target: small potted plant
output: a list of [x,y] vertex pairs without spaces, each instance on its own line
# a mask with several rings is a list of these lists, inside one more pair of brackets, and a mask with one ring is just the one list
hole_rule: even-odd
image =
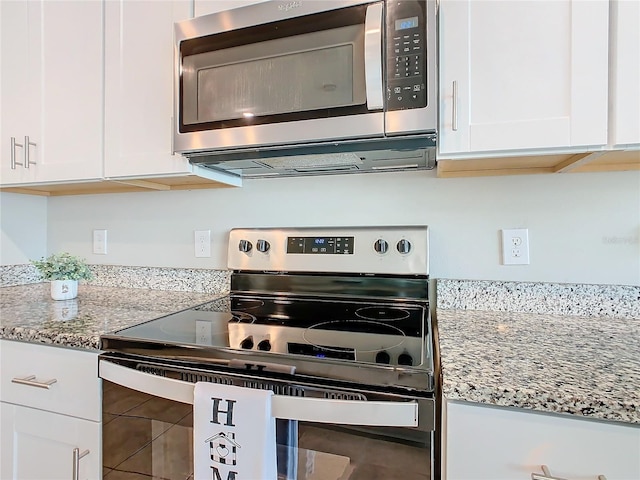
[[51,281],[51,297],[55,300],[67,300],[75,298],[77,294],[79,280],[90,280],[92,277],[92,273],[89,267],[84,260],[65,252],[58,254],[52,254],[48,258],[30,262],[38,269],[44,280]]

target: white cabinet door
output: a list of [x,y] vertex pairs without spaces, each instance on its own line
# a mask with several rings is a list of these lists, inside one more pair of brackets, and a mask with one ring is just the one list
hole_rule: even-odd
[[441,0],[440,5],[440,112],[438,145],[440,158],[495,152],[594,146],[604,146],[607,142],[608,39],[608,2],[604,0],[483,1]]
[[[9,82],[9,86],[2,89],[3,123],[3,158],[10,149],[5,146],[8,137],[16,137],[22,144],[28,136],[31,145],[23,145],[30,156],[32,175],[24,180],[40,183],[95,179],[102,177],[103,57],[103,4],[98,1],[66,0],[60,1],[22,1],[3,6],[2,20],[3,38],[2,82]],[[18,16],[17,25],[11,25],[10,10]],[[5,35],[13,36],[19,28],[16,38],[5,44]],[[3,184],[17,183],[10,178],[3,175]],[[5,132],[4,125],[12,125],[11,132]],[[5,52],[11,57],[20,55],[22,58],[4,58]],[[13,98],[12,91],[19,93]],[[11,29],[5,33],[5,26]]]
[[209,14],[232,9],[252,4],[260,3],[268,0],[195,0],[194,9],[194,13],[196,17]]
[[[47,345],[22,342],[0,339],[0,401],[27,406],[95,421],[100,421],[102,417],[101,404],[101,381],[98,376],[98,353],[94,351],[86,351]],[[50,383],[49,388],[43,388],[43,384]]]
[[188,0],[162,1],[134,0],[106,1],[105,13],[105,177],[110,178],[190,173],[192,169],[186,157],[172,154],[174,50],[173,23],[190,18],[192,9],[192,2]]
[[446,402],[444,423],[445,427],[443,443],[445,480],[530,480],[532,472],[542,474],[541,465],[547,465],[552,476],[572,480],[596,480],[601,474],[608,480],[627,480],[640,478],[640,425],[619,424],[522,411],[500,407],[490,407],[458,402]]
[[24,169],[24,140],[28,127],[28,103],[32,101],[29,89],[30,77],[29,73],[28,16],[28,3],[24,1],[12,1],[8,0],[0,2],[0,185],[7,185],[28,182],[34,178],[34,169]]
[[102,479],[101,430],[100,423],[0,402],[0,418],[2,426],[0,433],[0,478],[7,480],[11,479],[20,480],[68,480],[73,478],[74,458],[74,449],[78,448],[80,454],[88,450],[87,454],[78,460],[79,479]]
[[611,114],[610,143],[615,146],[640,144],[640,2],[632,0],[612,0],[611,45]]

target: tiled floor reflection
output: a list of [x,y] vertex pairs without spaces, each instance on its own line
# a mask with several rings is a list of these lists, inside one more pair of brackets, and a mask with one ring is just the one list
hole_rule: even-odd
[[[156,398],[109,383],[104,381],[103,432],[103,475],[105,480],[193,480],[192,419],[191,406]],[[429,480],[429,449],[389,442],[335,430],[300,424],[299,429],[299,448],[295,453],[297,457],[297,480]]]
[[192,475],[192,421],[191,406],[154,397],[106,382],[104,382],[103,423],[103,478],[107,480],[186,480]]
[[[349,468],[345,469],[345,476],[338,477],[342,480],[375,480],[379,479],[392,480],[430,480],[430,452],[427,448],[380,440],[375,438],[369,438],[342,431],[305,425],[301,425],[299,431],[299,446],[309,451],[316,452],[324,452],[349,458]],[[322,477],[307,477],[316,480],[326,480]],[[299,463],[299,474],[302,467]],[[336,477],[327,477],[332,479]]]

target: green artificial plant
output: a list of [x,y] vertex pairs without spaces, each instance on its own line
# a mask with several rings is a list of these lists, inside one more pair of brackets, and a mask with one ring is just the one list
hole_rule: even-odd
[[57,254],[53,254],[45,259],[37,260],[31,260],[31,262],[38,270],[45,280],[90,280],[93,276],[91,271],[85,260],[65,252]]

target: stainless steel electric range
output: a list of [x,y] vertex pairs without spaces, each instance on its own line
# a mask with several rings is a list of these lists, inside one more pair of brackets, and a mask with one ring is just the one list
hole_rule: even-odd
[[[277,396],[330,401],[329,415],[313,412],[303,403],[281,409],[278,439],[288,450],[278,462],[282,478],[312,478],[295,451],[328,451],[321,440],[324,429],[332,429],[332,436],[347,435],[344,448],[334,444],[329,454],[350,460],[339,478],[366,478],[372,468],[389,475],[403,474],[402,478],[437,478],[439,468],[434,449],[436,441],[437,358],[429,299],[429,242],[427,226],[371,227],[233,229],[229,234],[228,267],[232,271],[230,296],[101,337],[100,375],[103,379],[169,401],[189,403],[189,394],[177,394],[176,386],[202,381],[273,390]],[[381,451],[403,448],[412,459],[410,468],[402,455],[387,455],[380,465],[366,456],[373,438],[381,442]],[[151,377],[170,380],[165,394],[149,386]],[[358,402],[358,415],[341,413],[341,406]],[[362,454],[351,452],[360,441]]]

